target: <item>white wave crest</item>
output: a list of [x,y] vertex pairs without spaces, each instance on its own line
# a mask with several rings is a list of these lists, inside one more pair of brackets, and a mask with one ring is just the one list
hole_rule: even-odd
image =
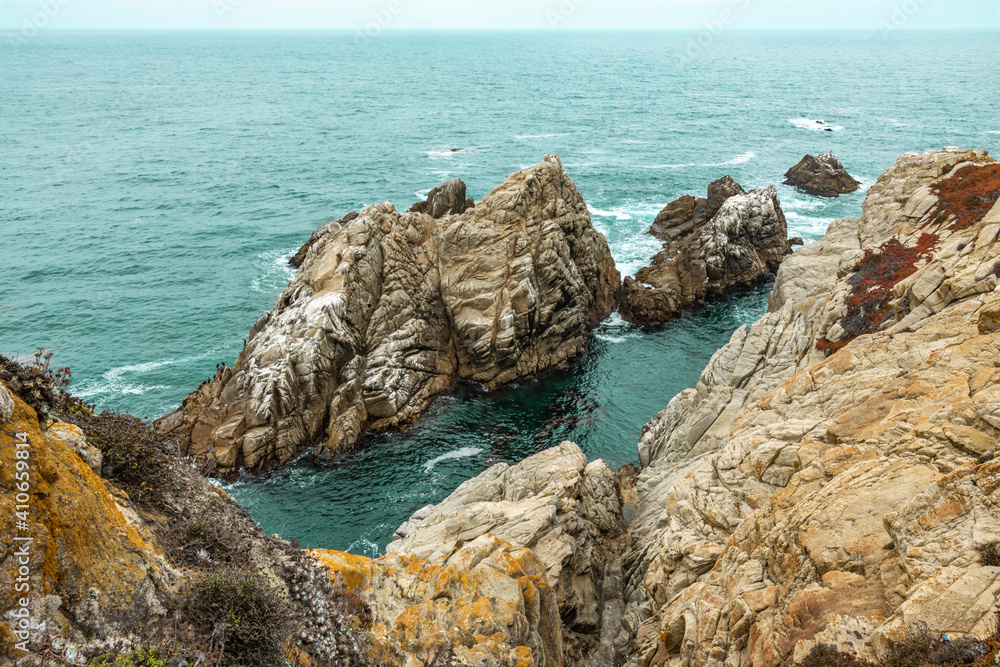
[[805,129],[817,131],[841,131],[845,128],[838,126],[831,125],[820,119],[815,120],[806,118],[795,118],[788,121],[793,125],[802,129]]
[[260,275],[251,281],[250,288],[256,292],[271,292],[284,289],[297,272],[288,262],[298,249],[287,250],[270,251],[259,254],[254,261],[254,266],[260,271]]
[[610,211],[599,209],[590,205],[586,206],[590,214],[602,217],[613,217],[619,220],[631,220],[633,219],[632,215],[620,210],[612,210]]
[[481,448],[469,447],[464,447],[439,456],[429,461],[423,466],[426,473],[430,473],[436,465],[445,461],[467,458],[478,454],[485,450]]

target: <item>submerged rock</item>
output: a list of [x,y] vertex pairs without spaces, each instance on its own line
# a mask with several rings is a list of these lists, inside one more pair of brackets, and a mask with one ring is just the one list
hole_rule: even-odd
[[[514,174],[473,208],[437,219],[423,213],[399,213],[388,203],[372,205],[356,217],[321,227],[306,252],[301,269],[279,298],[275,308],[258,321],[234,367],[225,368],[186,399],[180,411],[158,422],[161,430],[180,437],[188,453],[209,462],[221,472],[274,467],[308,449],[333,453],[351,447],[366,429],[382,430],[414,422],[436,396],[448,390],[459,378],[493,387],[561,365],[585,352],[588,332],[615,309],[620,280],[605,238],[593,228],[583,198],[555,156],[548,156],[540,165]],[[439,213],[450,192],[457,203],[461,188],[454,182],[432,198],[430,208]]]
[[731,178],[726,177],[710,185],[708,199],[697,200],[687,195],[667,206],[658,216],[649,232],[665,241],[662,251],[655,256],[650,266],[640,270],[635,277],[625,279],[620,298],[620,311],[623,319],[637,325],[656,326],[677,317],[681,312],[720,298],[732,290],[749,287],[769,278],[791,251],[787,236],[787,224],[774,187],[747,193]]
[[860,187],[861,183],[849,175],[841,163],[831,152],[817,156],[807,155],[786,173],[784,184],[793,186],[803,192],[812,195],[830,198],[857,191]]

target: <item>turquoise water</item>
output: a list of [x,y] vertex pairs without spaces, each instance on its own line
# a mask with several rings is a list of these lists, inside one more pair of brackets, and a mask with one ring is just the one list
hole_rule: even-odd
[[[623,272],[634,272],[657,250],[644,231],[662,206],[683,193],[702,194],[710,181],[729,173],[746,187],[773,184],[806,153],[833,150],[867,187],[902,152],[954,145],[1000,149],[1000,44],[996,33],[760,33],[732,31],[689,58],[688,33],[391,33],[357,46],[352,36],[330,33],[42,33],[23,44],[0,39],[0,352],[28,354],[38,345],[57,350],[55,362],[73,367],[76,391],[93,402],[154,418],[172,409],[222,362],[232,363],[254,321],[271,306],[291,274],[284,261],[320,223],[386,199],[406,208],[439,182],[461,176],[477,200],[510,173],[557,152],[584,195]],[[297,534],[304,543],[371,554],[383,548],[394,528],[414,510],[444,497],[461,482],[498,460],[515,461],[569,437],[614,465],[633,461],[641,426],[680,390],[693,384],[706,361],[740,323],[755,321],[766,306],[764,289],[647,333],[613,319],[596,332],[588,357],[551,377],[490,395],[462,386],[407,432],[369,438],[357,452],[329,463],[311,462],[231,488],[268,531]],[[816,240],[833,218],[860,213],[863,192],[832,201],[812,199],[781,185],[778,190],[793,234]],[[838,131],[813,130],[819,118]]]

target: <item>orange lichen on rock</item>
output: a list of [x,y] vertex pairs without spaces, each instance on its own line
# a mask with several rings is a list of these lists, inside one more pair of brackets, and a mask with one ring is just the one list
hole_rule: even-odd
[[[0,560],[0,616],[13,609],[24,594],[14,591],[18,565],[15,561],[15,537],[30,537],[30,593],[34,634],[65,632],[70,626],[63,612],[68,610],[76,624],[82,622],[98,629],[110,623],[161,613],[160,594],[167,585],[161,551],[138,520],[126,517],[132,511],[119,505],[110,489],[66,443],[56,437],[57,429],[42,430],[35,411],[14,395],[12,412],[8,420],[0,420],[0,544],[5,552]],[[16,485],[25,483],[18,477],[18,452],[28,451],[28,479],[27,503]],[[17,506],[27,504],[29,517],[21,525]],[[18,433],[29,446],[18,449],[15,444]],[[1,634],[9,645],[9,632]],[[2,647],[10,654],[12,645]]]
[[327,568],[331,579],[345,581],[359,593],[375,611],[376,620],[372,630],[378,642],[398,647],[417,664],[429,664],[440,657],[452,654],[466,664],[511,664],[520,667],[557,667],[563,664],[561,626],[555,590],[546,582],[544,564],[529,550],[516,547],[487,534],[436,560],[420,560],[404,554],[394,554],[375,560],[332,551],[315,550],[308,552]]

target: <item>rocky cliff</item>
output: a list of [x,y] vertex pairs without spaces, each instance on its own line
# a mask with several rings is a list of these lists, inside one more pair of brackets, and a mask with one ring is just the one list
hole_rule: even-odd
[[663,249],[654,257],[650,266],[640,270],[634,278],[625,278],[620,297],[620,311],[624,320],[643,326],[655,326],[675,318],[682,312],[715,300],[736,289],[745,288],[768,279],[791,251],[787,236],[787,224],[774,188],[746,193],[732,178],[726,177],[710,184],[706,200],[685,196],[670,204],[657,217],[649,233],[664,241]]
[[921,625],[954,638],[988,632],[1000,592],[1000,566],[985,556],[1000,538],[1000,465],[995,458],[1000,425],[1000,269],[1000,168],[982,151],[947,150],[905,155],[870,188],[861,218],[838,220],[819,243],[804,247],[781,266],[765,317],[737,331],[710,361],[697,386],[678,395],[645,429],[638,451],[643,467],[633,488],[626,470],[615,475],[600,462],[589,463],[568,443],[511,468],[500,466],[467,483],[440,506],[422,510],[400,529],[390,551],[441,560],[465,542],[492,535],[533,551],[543,565],[561,611],[563,664],[571,665],[769,666],[794,664],[821,643],[869,660],[881,655],[910,629]]
[[271,311],[258,320],[239,359],[187,398],[179,411],[159,422],[163,431],[180,437],[192,455],[211,462],[220,471],[267,468],[284,462],[303,451],[336,452],[352,446],[366,429],[382,430],[407,424],[418,418],[433,399],[461,379],[493,387],[561,365],[585,351],[588,332],[615,309],[620,279],[604,237],[593,229],[583,198],[556,157],[550,156],[534,168],[514,174],[471,209],[457,181],[439,188],[417,211],[400,214],[388,203],[369,206],[359,215],[326,225],[307,244],[300,269]]

